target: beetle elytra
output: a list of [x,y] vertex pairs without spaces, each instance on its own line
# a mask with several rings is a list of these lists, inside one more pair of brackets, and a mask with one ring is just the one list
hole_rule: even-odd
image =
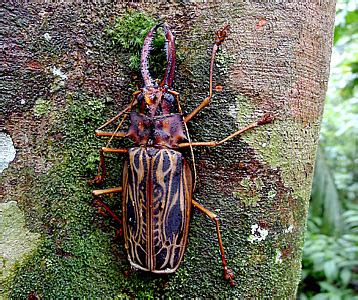
[[[219,218],[192,199],[193,191],[195,187],[195,164],[193,156],[193,167],[194,175],[187,161],[179,150],[190,146],[192,154],[192,146],[216,146],[252,128],[271,122],[277,115],[271,116],[267,113],[258,121],[238,131],[219,142],[191,142],[186,125],[200,110],[210,103],[212,96],[212,79],[214,58],[219,46],[227,36],[227,25],[221,30],[217,31],[211,59],[209,96],[202,101],[200,105],[184,118],[179,101],[179,93],[170,89],[174,79],[175,63],[175,47],[174,38],[168,27],[162,24],[156,24],[149,32],[144,41],[141,57],[141,71],[144,83],[144,87],[134,93],[131,104],[115,117],[96,130],[96,136],[107,136],[111,137],[106,147],[102,148],[100,152],[101,159],[98,174],[92,182],[98,183],[102,181],[106,172],[104,162],[104,152],[124,153],[127,157],[123,172],[122,187],[93,191],[93,196],[122,224],[125,245],[130,263],[135,268],[156,273],[172,273],[179,267],[186,245],[189,228],[190,213],[192,205],[206,214],[215,221],[223,266],[225,279],[230,281],[234,286],[233,274],[227,265],[219,229]],[[164,31],[166,42],[167,63],[163,80],[159,83],[153,83],[148,70],[148,59],[155,32],[160,26]],[[123,217],[122,221],[99,199],[99,195],[115,192],[122,192],[122,203]],[[109,148],[108,146],[113,137],[129,137],[133,138],[137,146],[130,149]],[[114,132],[101,131],[105,127],[122,116],[122,120]],[[125,132],[118,131],[124,120],[129,116],[129,130]]]

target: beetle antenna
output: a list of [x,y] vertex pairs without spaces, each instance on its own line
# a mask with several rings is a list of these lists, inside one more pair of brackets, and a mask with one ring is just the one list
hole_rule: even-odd
[[[193,163],[194,179],[194,182],[192,191],[194,192],[194,191],[196,187],[197,175],[195,163],[195,158],[193,150],[192,144],[187,126],[186,121],[185,123],[184,118],[182,115],[183,122],[186,132],[190,147],[191,154]],[[183,115],[181,107],[179,100],[179,93],[176,93],[172,91],[168,91],[170,92],[175,95],[176,95],[178,107],[180,114]]]
[[194,182],[192,191],[194,192],[196,187],[197,175],[195,163],[195,158],[193,150],[192,144],[189,133],[187,126],[188,125],[184,122],[184,118],[183,117],[183,121],[185,128],[189,143],[190,147],[191,154],[193,162],[194,179]]
[[[106,146],[107,147],[108,147],[111,141],[118,131],[120,127],[121,127],[124,121],[128,115],[129,114],[125,114],[119,125],[118,125],[116,129],[113,133]],[[136,91],[133,95],[133,98],[129,108],[129,111],[131,111],[135,98],[135,96],[137,93]]]

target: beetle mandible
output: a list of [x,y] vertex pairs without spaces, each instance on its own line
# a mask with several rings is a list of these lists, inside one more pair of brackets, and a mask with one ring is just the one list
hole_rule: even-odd
[[[141,71],[145,87],[133,93],[131,104],[120,113],[95,131],[96,136],[107,136],[111,137],[106,147],[102,148],[100,152],[100,162],[97,176],[91,182],[100,183],[103,179],[105,174],[104,153],[110,152],[126,154],[127,158],[124,166],[122,187],[93,191],[96,200],[103,205],[116,220],[122,225],[126,249],[130,263],[135,268],[156,273],[173,273],[179,266],[186,246],[189,227],[189,222],[192,204],[215,221],[223,266],[225,279],[235,285],[232,272],[227,266],[222,242],[219,229],[219,220],[217,216],[192,199],[196,175],[194,157],[193,162],[194,177],[189,165],[179,149],[189,147],[193,156],[192,146],[217,146],[238,135],[252,128],[271,122],[277,115],[266,114],[259,120],[227,137],[221,141],[203,142],[191,142],[186,125],[200,110],[209,104],[212,98],[212,79],[214,59],[219,46],[227,36],[227,26],[217,32],[211,58],[209,96],[202,101],[200,105],[184,118],[179,101],[179,93],[170,89],[174,79],[175,63],[175,48],[174,37],[168,27],[160,23],[151,28],[144,41],[141,56]],[[148,69],[148,59],[155,32],[160,27],[164,30],[167,56],[166,70],[163,79],[159,84],[151,79]],[[123,217],[122,221],[99,199],[99,195],[115,192],[122,192],[122,203]],[[132,137],[138,147],[128,149],[108,148],[109,144],[113,137]],[[104,127],[116,120],[122,116],[122,120],[114,132],[102,131]],[[118,130],[129,115],[129,129],[126,133]]]

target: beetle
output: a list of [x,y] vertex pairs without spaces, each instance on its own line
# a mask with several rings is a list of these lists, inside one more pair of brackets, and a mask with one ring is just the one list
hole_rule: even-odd
[[[134,268],[155,273],[172,273],[179,267],[186,246],[192,205],[210,217],[215,222],[224,271],[224,277],[234,285],[233,272],[228,268],[225,258],[224,251],[219,229],[219,219],[215,214],[206,209],[192,198],[195,187],[196,173],[192,146],[217,146],[238,135],[252,128],[271,122],[277,115],[266,114],[258,121],[238,131],[219,142],[191,142],[186,124],[202,109],[210,103],[212,98],[212,81],[214,58],[219,46],[226,38],[228,25],[217,31],[211,58],[209,95],[191,112],[184,117],[179,101],[179,94],[171,89],[174,77],[175,65],[175,46],[174,37],[167,25],[160,23],[151,28],[144,41],[141,56],[141,72],[144,83],[144,87],[133,93],[131,104],[120,113],[95,131],[95,136],[110,136],[109,143],[100,150],[100,162],[97,175],[90,183],[98,183],[103,180],[106,172],[104,161],[104,152],[121,153],[127,156],[123,171],[122,187],[93,191],[94,196],[122,226],[125,244],[130,264]],[[153,82],[148,70],[148,59],[154,35],[158,28],[163,28],[165,37],[167,58],[165,74],[162,81]],[[122,191],[122,207],[123,217],[122,221],[100,200],[99,195]],[[137,146],[129,149],[108,148],[109,144],[114,137],[129,137],[133,138]],[[179,149],[190,147],[193,159],[193,171]],[[103,128],[122,116],[122,120],[114,132],[102,131]],[[120,133],[119,129],[127,117],[129,117],[129,131]],[[118,230],[117,235],[123,233]]]

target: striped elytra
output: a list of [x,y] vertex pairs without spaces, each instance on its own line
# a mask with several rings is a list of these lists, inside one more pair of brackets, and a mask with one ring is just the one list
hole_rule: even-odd
[[192,182],[192,174],[187,162],[180,152],[169,149],[162,149],[138,147],[129,150],[123,178],[123,228],[125,244],[128,254],[128,258],[132,266],[142,270],[150,271],[154,273],[170,273],[175,271],[179,265],[185,249],[188,231],[191,206]]

